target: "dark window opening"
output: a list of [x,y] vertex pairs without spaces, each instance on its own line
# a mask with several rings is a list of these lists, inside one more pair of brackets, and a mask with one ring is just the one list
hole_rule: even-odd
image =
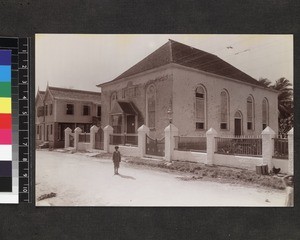
[[66,114],[69,115],[73,115],[74,113],[74,105],[72,104],[67,104]]
[[83,115],[85,116],[89,116],[90,114],[90,107],[85,105],[83,107]]
[[196,97],[200,98],[204,98],[204,94],[202,93],[200,93],[196,92]]
[[101,118],[101,106],[98,106],[97,109],[97,116]]
[[48,105],[45,105],[45,114],[47,117],[48,113]]
[[204,129],[204,123],[202,122],[196,122],[196,129]]
[[37,134],[39,134],[39,126],[37,126],[36,130],[37,128]]
[[52,136],[53,132],[53,125],[51,123],[50,128],[50,133]]
[[248,130],[252,130],[252,122],[247,122],[247,128]]
[[227,123],[221,123],[220,126],[221,129],[227,129]]
[[263,131],[267,126],[267,124],[263,124],[262,127]]

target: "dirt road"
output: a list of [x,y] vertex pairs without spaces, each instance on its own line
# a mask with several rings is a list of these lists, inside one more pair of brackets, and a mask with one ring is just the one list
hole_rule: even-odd
[[182,181],[180,173],[170,173],[133,167],[121,162],[120,175],[113,175],[113,165],[111,161],[103,159],[94,158],[78,154],[74,154],[44,151],[36,151],[36,196],[38,197],[44,194],[56,193],[56,197],[45,199],[37,202],[37,206],[283,206],[285,195],[284,191],[265,189],[239,185],[233,185],[222,183],[210,182],[201,180],[193,181]]

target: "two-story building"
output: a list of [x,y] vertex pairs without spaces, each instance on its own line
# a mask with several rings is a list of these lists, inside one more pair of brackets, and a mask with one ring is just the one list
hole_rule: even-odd
[[64,130],[68,127],[73,130],[77,127],[79,127],[85,132],[89,132],[91,126],[94,125],[100,126],[101,120],[101,93],[97,92],[86,91],[53,87],[47,86],[46,91],[38,91],[36,97],[36,144],[38,146],[46,142],[50,147],[59,148],[64,146]]
[[179,129],[179,134],[193,136],[204,135],[207,130],[212,127],[221,135],[259,135],[266,126],[270,126],[274,131],[278,132],[278,109],[277,102],[278,92],[264,86],[255,79],[214,55],[169,39],[168,42],[132,67],[111,81],[97,85],[101,88],[102,116],[102,126],[111,125],[116,133],[136,133],[139,126],[144,124],[150,128],[152,137],[160,137],[164,135],[164,130],[170,121]]

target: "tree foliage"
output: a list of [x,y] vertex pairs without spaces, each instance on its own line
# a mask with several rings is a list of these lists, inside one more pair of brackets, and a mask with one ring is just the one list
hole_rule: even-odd
[[293,94],[293,90],[291,82],[287,79],[283,77],[279,79],[273,84],[272,85],[271,81],[266,78],[260,78],[259,81],[261,83],[268,87],[273,89],[279,91],[278,100],[278,109],[279,113],[278,116],[279,130],[279,134],[283,134],[284,135],[293,127],[294,121],[294,111]]

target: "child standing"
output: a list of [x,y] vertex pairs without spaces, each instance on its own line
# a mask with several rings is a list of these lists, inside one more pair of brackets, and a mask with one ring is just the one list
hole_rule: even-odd
[[114,150],[112,159],[114,164],[114,174],[117,175],[118,175],[119,163],[120,165],[121,159],[121,155],[119,151],[118,152],[119,147],[117,146],[115,146],[115,152]]

